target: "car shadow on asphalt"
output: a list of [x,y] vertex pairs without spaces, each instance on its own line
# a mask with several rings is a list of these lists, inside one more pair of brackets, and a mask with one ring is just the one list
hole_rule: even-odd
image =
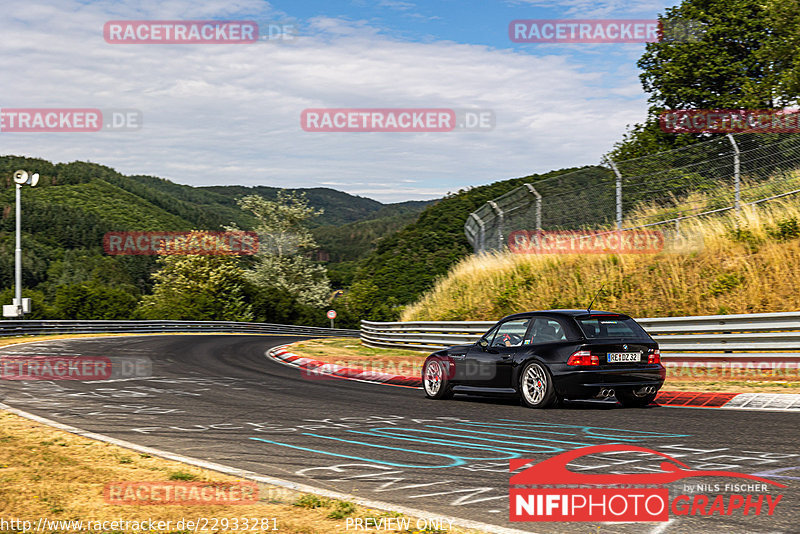
[[[643,410],[656,409],[661,407],[657,404],[652,404],[648,406],[639,408],[625,408],[618,401],[588,399],[572,400],[566,399],[553,408],[548,408],[548,410],[607,410],[622,409]],[[450,402],[463,402],[489,404],[511,406],[521,406],[520,400],[513,397],[499,397],[468,395],[456,395]]]

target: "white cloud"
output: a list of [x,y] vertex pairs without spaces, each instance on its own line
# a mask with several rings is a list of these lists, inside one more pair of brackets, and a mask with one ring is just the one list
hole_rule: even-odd
[[555,9],[560,10],[564,15],[579,18],[617,17],[622,18],[637,18],[643,15],[649,15],[654,18],[656,14],[663,13],[665,7],[674,5],[678,2],[668,2],[664,0],[507,0],[510,5],[527,5],[533,7]]
[[[413,43],[389,39],[364,22],[325,18],[312,19],[294,41],[236,45],[109,45],[102,38],[103,23],[112,19],[196,19],[204,17],[279,18],[283,14],[264,10],[263,2],[160,2],[79,4],[64,1],[46,4],[9,4],[2,38],[2,70],[7,73],[0,107],[68,107],[137,108],[144,113],[144,128],[139,132],[65,134],[1,134],[3,153],[30,155],[57,161],[90,160],[109,165],[126,174],[150,174],[193,185],[230,184],[309,187],[335,182],[339,189],[384,200],[431,198],[469,186],[563,167],[596,163],[620,136],[626,125],[644,118],[645,96],[635,94],[636,74],[612,78],[555,53],[542,56],[450,42]],[[497,127],[490,132],[410,133],[308,133],[299,128],[302,109],[313,107],[434,107],[491,109],[496,113]],[[602,83],[612,86],[610,90],[596,88]]]

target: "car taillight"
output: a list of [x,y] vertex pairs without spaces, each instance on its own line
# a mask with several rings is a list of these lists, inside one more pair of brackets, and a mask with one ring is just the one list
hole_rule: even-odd
[[567,365],[574,366],[586,366],[599,365],[599,357],[590,353],[590,351],[577,351],[570,356],[567,362]]
[[660,349],[655,349],[652,353],[648,354],[648,364],[660,364],[661,362]]

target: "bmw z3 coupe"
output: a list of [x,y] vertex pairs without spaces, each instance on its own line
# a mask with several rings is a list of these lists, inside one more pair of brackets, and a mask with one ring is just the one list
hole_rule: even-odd
[[428,399],[445,399],[457,394],[496,395],[516,395],[527,407],[544,408],[558,404],[563,399],[615,398],[625,407],[641,407],[652,403],[665,380],[666,370],[661,364],[659,346],[633,318],[623,314],[590,310],[548,310],[511,315],[502,319],[474,344],[456,346],[433,353],[425,361],[422,372],[423,388]]

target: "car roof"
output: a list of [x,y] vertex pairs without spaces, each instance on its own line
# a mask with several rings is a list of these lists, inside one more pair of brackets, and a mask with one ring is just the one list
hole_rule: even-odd
[[596,310],[578,309],[552,309],[548,310],[544,310],[524,312],[510,315],[500,319],[503,320],[518,318],[526,318],[535,315],[557,315],[573,317],[591,314],[592,315],[627,316],[626,314]]

